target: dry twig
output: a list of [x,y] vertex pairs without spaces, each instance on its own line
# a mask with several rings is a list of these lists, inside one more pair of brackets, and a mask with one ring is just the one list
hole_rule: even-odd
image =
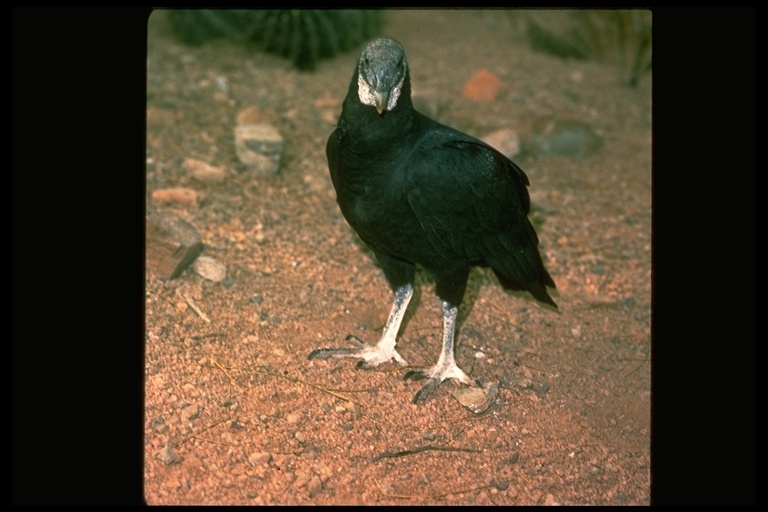
[[448,447],[440,446],[427,445],[398,452],[385,452],[374,457],[371,461],[372,463],[384,458],[394,458],[429,451],[463,452],[476,453],[481,453],[481,451],[473,449]]

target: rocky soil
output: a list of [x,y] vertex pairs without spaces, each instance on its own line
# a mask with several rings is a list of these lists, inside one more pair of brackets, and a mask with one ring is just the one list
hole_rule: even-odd
[[[522,151],[515,158],[531,179],[532,217],[539,233],[544,261],[557,284],[558,313],[541,308],[527,295],[504,292],[489,271],[474,269],[461,315],[456,361],[473,376],[499,387],[494,404],[477,414],[453,397],[459,386],[447,381],[423,404],[410,403],[420,384],[403,381],[404,367],[357,370],[353,361],[309,361],[306,356],[316,347],[344,345],[348,333],[375,342],[389,311],[391,297],[381,272],[338,212],[323,150],[338,116],[356,58],[355,51],[321,62],[315,72],[297,72],[288,61],[225,39],[190,48],[172,37],[161,11],[150,17],[147,63],[147,203],[152,211],[181,218],[195,228],[219,276],[191,267],[172,280],[147,266],[143,494],[148,504],[595,505],[648,505],[651,498],[651,75],[645,74],[634,89],[623,85],[616,65],[562,59],[532,51],[516,18],[503,11],[400,11],[387,12],[383,33],[400,41],[407,51],[417,105],[443,122],[479,137],[502,132],[512,152],[519,141]],[[422,275],[397,347],[411,366],[433,365],[440,346],[441,319],[430,276]],[[284,145],[278,173],[267,176],[242,163],[235,148],[235,127],[252,123],[270,124],[282,135]],[[578,126],[574,152],[536,146],[535,136],[569,133]],[[488,98],[473,96],[465,85],[482,70],[498,78],[497,91]],[[190,159],[214,168],[196,173]]]

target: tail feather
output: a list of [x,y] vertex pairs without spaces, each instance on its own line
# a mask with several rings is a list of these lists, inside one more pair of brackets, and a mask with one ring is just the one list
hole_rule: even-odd
[[538,280],[530,281],[524,284],[513,280],[500,272],[497,268],[493,267],[492,268],[499,281],[504,288],[520,291],[528,291],[540,302],[550,305],[555,308],[559,308],[547,291],[546,287],[556,288],[554,281],[542,265]]

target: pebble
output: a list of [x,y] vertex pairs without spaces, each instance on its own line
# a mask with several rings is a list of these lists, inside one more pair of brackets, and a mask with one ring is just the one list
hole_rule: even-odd
[[462,95],[466,98],[478,101],[494,101],[498,95],[502,82],[496,75],[485,69],[481,69],[474,74],[465,84],[462,90]]
[[254,466],[258,466],[268,464],[271,460],[271,454],[267,452],[256,452],[251,454],[248,458],[249,463]]
[[182,459],[175,453],[170,444],[167,444],[163,450],[161,451],[160,456],[161,461],[167,465],[170,465],[178,462]]
[[200,405],[190,405],[183,408],[181,413],[181,417],[183,421],[191,421],[195,419],[199,416],[200,410]]
[[222,183],[226,178],[226,174],[223,167],[215,167],[203,161],[188,158],[183,162],[182,167],[194,178],[199,181],[207,183]]
[[193,225],[176,216],[157,212],[150,210],[146,217],[146,267],[162,279],[173,279],[179,277],[186,268],[203,252],[204,248],[200,235]]
[[198,195],[196,191],[192,189],[184,187],[174,187],[168,188],[154,190],[151,194],[152,200],[161,203],[175,203],[192,206],[197,205],[198,199]]
[[238,157],[242,163],[255,170],[258,174],[263,176],[276,174],[279,169],[283,148],[283,138],[273,126],[265,124],[254,124],[252,125],[243,125],[235,127],[235,147]]
[[536,119],[533,125],[528,142],[527,150],[535,154],[544,155],[579,156],[586,156],[595,152],[602,144],[601,140],[590,126],[582,122],[574,120],[547,118]]
[[452,396],[463,406],[467,408],[476,414],[480,414],[489,408],[495,401],[499,391],[499,387],[496,381],[491,383],[486,383],[483,388],[475,387],[462,387],[452,392]]
[[206,256],[200,256],[195,261],[193,265],[193,269],[197,274],[206,279],[215,282],[222,282],[226,277],[226,265],[213,258]]
[[498,479],[500,480],[493,479],[495,480],[491,480],[490,485],[494,487],[496,489],[500,491],[504,491],[505,490],[509,487],[510,483],[509,481],[504,479]]
[[295,424],[299,422],[301,418],[301,414],[296,412],[294,412],[286,415],[286,419],[289,424]]

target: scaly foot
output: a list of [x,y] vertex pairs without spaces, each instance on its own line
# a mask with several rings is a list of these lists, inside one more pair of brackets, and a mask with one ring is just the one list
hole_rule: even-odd
[[354,341],[360,346],[357,348],[321,348],[313,350],[309,355],[307,359],[354,358],[358,358],[362,360],[357,363],[357,368],[375,367],[394,359],[398,364],[405,364],[406,362],[395,349],[393,344],[386,342],[384,338],[376,345],[372,345],[350,334],[345,339]]
[[470,377],[452,361],[446,361],[440,360],[437,365],[428,370],[409,370],[404,376],[404,380],[412,379],[417,380],[429,379],[427,383],[416,393],[413,399],[413,403],[417,403],[421,399],[426,398],[437,389],[442,382],[448,379],[455,379],[461,383],[471,386],[481,387],[481,383],[477,380]]

